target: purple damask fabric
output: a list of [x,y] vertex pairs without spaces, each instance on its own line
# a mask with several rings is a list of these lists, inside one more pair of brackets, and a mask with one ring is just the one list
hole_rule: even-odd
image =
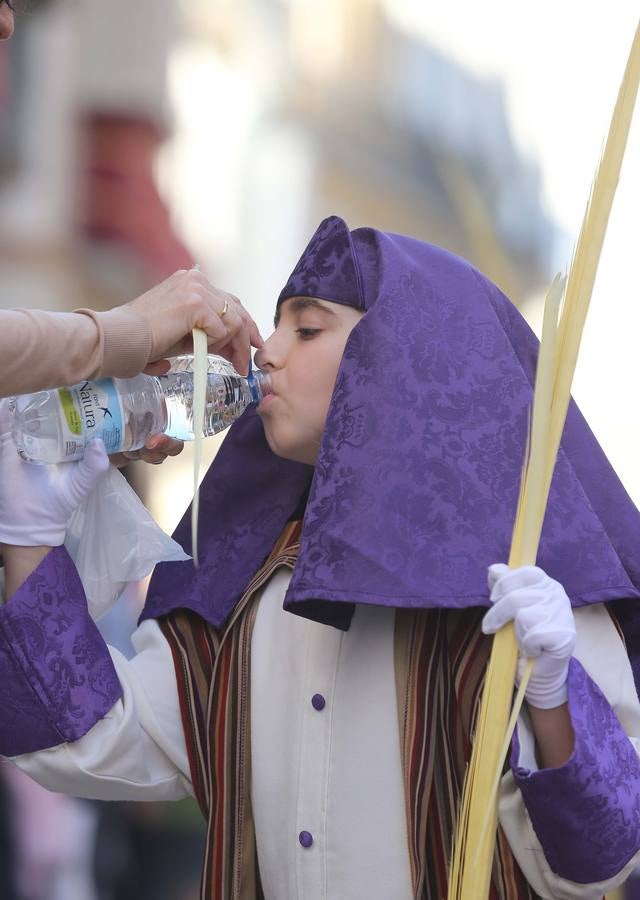
[[616,876],[637,851],[640,844],[640,762],[635,750],[605,697],[577,660],[570,661],[568,685],[569,710],[575,734],[574,753],[563,767],[532,772],[517,765],[518,744],[514,741],[511,763],[515,780],[523,796],[532,824],[550,867],[560,877],[582,884],[593,884]]
[[77,740],[106,715],[121,696],[122,690],[106,645],[88,612],[84,590],[74,565],[63,547],[52,550],[6,605],[0,608],[0,707],[3,713],[0,725],[0,755],[11,757]]
[[[313,296],[365,310],[346,344],[315,469],[277,458],[268,448],[256,410],[251,406],[231,430],[205,479],[201,495],[200,569],[188,562],[158,565],[142,618],[161,615],[176,607],[192,608],[217,627],[224,622],[308,490],[300,553],[284,604],[290,611],[347,629],[355,603],[414,608],[488,606],[487,565],[507,560],[520,478],[538,342],[518,312],[500,291],[468,263],[443,250],[414,239],[366,228],[350,231],[342,220],[334,216],[322,222],[277,301],[294,296]],[[624,598],[638,601],[640,581],[640,517],[576,407],[572,404],[553,483],[537,563],[563,584],[574,605]],[[185,515],[175,535],[186,548],[190,543],[190,514]]]

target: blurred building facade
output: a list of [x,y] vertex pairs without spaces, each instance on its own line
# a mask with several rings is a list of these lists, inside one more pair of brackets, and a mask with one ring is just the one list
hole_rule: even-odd
[[[534,160],[524,158],[515,148],[500,82],[477,77],[430,45],[391,24],[378,0],[223,0],[215,4],[183,0],[183,19],[173,41],[173,99],[176,128],[160,174],[178,233],[187,235],[197,256],[224,274],[229,288],[250,300],[281,283],[319,218],[334,211],[354,226],[367,224],[433,241],[472,260],[517,301],[548,280],[548,261],[555,232],[541,205],[540,177]],[[59,0],[19,21],[17,41],[3,49],[2,69],[10,80],[12,102],[6,101],[0,141],[0,250],[5,278],[24,257],[64,269],[72,281],[43,292],[29,282],[17,297],[20,304],[72,307],[79,293],[96,291],[96,303],[105,305],[146,284],[132,279],[122,256],[113,255],[112,298],[91,287],[91,255],[75,252],[101,243],[100,235],[77,234],[78,208],[84,201],[79,183],[77,118],[85,112],[74,82],[88,79],[91,60],[81,51],[83,22],[98,2],[86,0],[76,6]],[[229,174],[219,152],[211,171],[192,146],[199,140],[227,145],[234,158]],[[215,218],[221,194],[232,207],[232,224],[217,248]],[[241,94],[240,113],[227,123],[221,96],[231,84]],[[194,78],[206,103],[186,121],[181,112]],[[115,23],[112,36],[103,28],[104,41],[118,43],[122,22]],[[121,106],[130,113],[132,101],[119,86]],[[149,100],[151,120],[163,104],[155,97]],[[145,34],[139,34],[138,55],[145,55]],[[200,218],[192,197],[209,210]],[[131,61],[132,84],[141,60]],[[118,82],[126,85],[126,58]],[[144,30],[143,15],[131,25]],[[104,102],[99,86],[92,93]]]
[[[517,302],[547,280],[554,230],[542,207],[540,175],[535,163],[517,152],[508,121],[501,83],[495,80],[481,80],[425,42],[393,26],[376,0],[335,0],[300,2],[222,2],[209,12],[204,4],[190,16],[191,29],[206,35],[231,68],[238,69],[261,97],[247,138],[241,225],[236,240],[243,252],[248,242],[252,267],[265,253],[264,233],[270,221],[272,234],[283,236],[289,264],[322,216],[334,212],[345,217],[353,227],[363,224],[409,234],[441,245],[472,260]],[[267,253],[281,255],[271,239]],[[283,258],[279,273],[280,282],[288,269]]]

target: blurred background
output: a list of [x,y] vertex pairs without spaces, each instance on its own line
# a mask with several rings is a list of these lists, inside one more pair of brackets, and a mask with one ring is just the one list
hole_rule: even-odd
[[[18,14],[14,39],[0,48],[0,305],[68,310],[81,306],[104,308],[131,299],[178,268],[198,262],[213,282],[239,296],[268,336],[276,297],[320,219],[334,212],[352,226],[368,225],[418,236],[468,257],[505,291],[538,330],[543,296],[554,272],[568,266],[637,20],[637,0],[603,4],[453,0],[437,5],[420,0],[135,0],[32,0]],[[46,794],[4,771],[4,803],[13,811],[19,900],[189,900],[196,897],[203,830],[191,805],[93,805]],[[639,293],[635,266],[639,229],[640,127],[635,121],[586,331],[574,394],[635,501],[640,502],[640,467],[636,463],[640,416],[635,400]],[[191,497],[190,449],[159,468],[137,465],[127,474],[162,526],[171,532]],[[124,650],[142,598],[142,586],[132,588],[102,625],[109,639]],[[207,441],[209,461],[220,442]]]

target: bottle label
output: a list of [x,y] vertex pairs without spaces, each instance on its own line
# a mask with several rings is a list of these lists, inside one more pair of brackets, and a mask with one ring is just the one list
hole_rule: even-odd
[[93,439],[99,438],[103,440],[107,453],[119,452],[123,444],[123,408],[118,392],[112,379],[107,378],[96,381],[88,381],[69,388],[58,390],[64,448],[64,458],[70,460],[82,457],[86,444]]

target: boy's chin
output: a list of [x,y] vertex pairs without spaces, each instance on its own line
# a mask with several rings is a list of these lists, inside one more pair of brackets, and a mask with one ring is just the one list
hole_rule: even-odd
[[265,436],[270,449],[277,456],[290,461],[315,466],[317,454],[317,449],[306,447],[290,445],[275,440],[269,434],[268,430],[265,428]]

